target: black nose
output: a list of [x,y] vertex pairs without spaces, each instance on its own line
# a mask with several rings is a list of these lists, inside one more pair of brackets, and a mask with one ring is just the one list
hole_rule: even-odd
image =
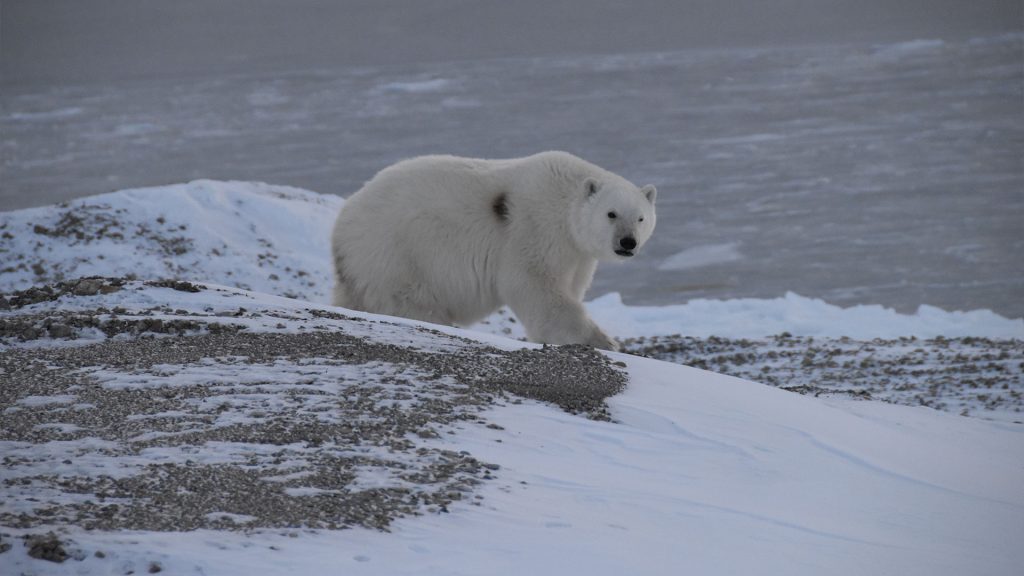
[[636,246],[636,240],[632,237],[625,237],[620,240],[620,245],[623,249],[628,250],[633,250]]

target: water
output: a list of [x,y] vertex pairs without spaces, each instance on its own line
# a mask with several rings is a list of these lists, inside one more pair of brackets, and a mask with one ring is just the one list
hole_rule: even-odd
[[590,295],[619,290],[628,303],[663,304],[698,298],[775,297],[790,291],[840,304],[877,303],[908,312],[925,303],[948,309],[989,308],[1009,317],[1024,317],[1024,35],[1014,34],[971,40],[889,42],[760,49],[721,48],[636,54],[493,59],[167,78],[155,77],[74,85],[32,84],[5,87],[0,98],[0,209],[14,209],[119,189],[202,178],[260,180],[347,196],[388,163],[414,155],[438,152],[487,157],[514,157],[546,149],[566,149],[642,184],[659,186],[659,223],[654,238],[635,262],[600,267]]

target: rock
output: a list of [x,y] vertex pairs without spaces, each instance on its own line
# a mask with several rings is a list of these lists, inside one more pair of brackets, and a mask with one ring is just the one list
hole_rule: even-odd
[[73,336],[74,332],[72,328],[65,324],[53,324],[48,327],[48,331],[51,338],[69,338]]
[[97,295],[103,286],[103,280],[98,278],[88,278],[79,280],[71,290],[74,295],[83,296]]
[[25,538],[25,545],[28,549],[28,555],[31,557],[57,563],[62,563],[69,557],[64,548],[62,543],[53,532],[50,532],[42,535],[30,535]]

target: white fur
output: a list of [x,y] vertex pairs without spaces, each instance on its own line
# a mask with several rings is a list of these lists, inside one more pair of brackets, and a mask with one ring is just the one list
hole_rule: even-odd
[[[332,244],[336,278],[334,305],[452,325],[472,325],[506,303],[524,325],[530,340],[553,344],[582,343],[605,349],[617,349],[615,342],[597,327],[584,310],[582,299],[591,282],[598,260],[621,260],[622,238],[633,237],[639,249],[655,229],[654,186],[639,189],[623,178],[564,152],[545,152],[530,157],[505,160],[487,160],[430,155],[403,161],[381,171],[346,202],[333,229]],[[495,207],[503,197],[507,212],[503,218]]]

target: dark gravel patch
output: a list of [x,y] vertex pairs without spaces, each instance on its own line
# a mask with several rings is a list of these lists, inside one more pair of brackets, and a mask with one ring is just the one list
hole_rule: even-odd
[[63,563],[69,556],[65,550],[62,541],[52,532],[44,534],[31,535],[25,538],[25,545],[28,549],[27,553],[30,557],[57,563]]
[[771,338],[755,339],[700,338],[677,336],[632,339],[624,342],[624,351],[722,373],[809,395],[842,395],[915,406],[925,406],[964,415],[1024,423],[1024,341],[966,337],[923,339],[914,338],[861,340],[845,338],[810,338],[782,334]]
[[[329,529],[362,526],[385,530],[396,517],[444,511],[455,501],[479,502],[474,487],[497,476],[499,466],[431,444],[431,440],[456,432],[459,425],[489,425],[482,413],[496,403],[527,397],[554,403],[567,410],[606,420],[605,398],[623,389],[625,376],[594,350],[570,346],[508,352],[475,344],[444,354],[372,341],[337,332],[275,334],[232,331],[149,337],[127,321],[110,330],[121,337],[85,346],[41,348],[15,347],[0,353],[0,440],[37,445],[53,441],[82,442],[59,463],[28,450],[4,455],[3,492],[24,505],[0,505],[0,525],[22,528],[72,524],[90,529],[193,530],[304,527]],[[95,469],[96,459],[109,462],[106,473]],[[366,477],[389,479],[377,486],[367,485]]]
[[54,301],[66,295],[83,296],[90,296],[98,294],[108,294],[119,291],[127,280],[120,278],[85,277],[68,281],[32,287],[28,289],[7,294],[0,294],[0,310],[16,309],[42,302]]

